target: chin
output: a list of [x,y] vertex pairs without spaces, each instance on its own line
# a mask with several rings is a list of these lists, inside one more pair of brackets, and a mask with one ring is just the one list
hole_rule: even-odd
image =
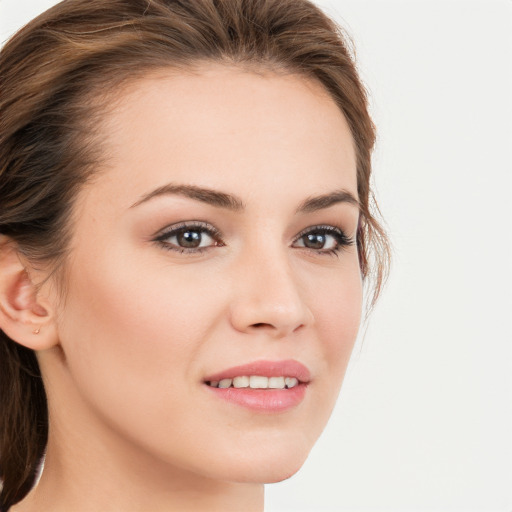
[[226,461],[231,467],[224,467],[226,479],[232,481],[240,483],[276,483],[290,478],[300,470],[306,460],[310,450],[306,450],[291,446],[278,448],[269,446],[270,449],[260,451],[255,457],[253,453],[248,453],[241,455],[235,459],[230,461]]
[[299,462],[289,463],[286,461],[278,461],[274,460],[268,461],[264,466],[247,468],[241,471],[236,471],[228,480],[239,483],[257,483],[264,484],[277,483],[289,479],[300,470],[305,461],[305,458]]
[[268,484],[281,482],[290,478],[296,474],[300,470],[303,465],[305,461],[304,459],[301,464],[293,468],[282,468],[278,471],[274,472],[265,479],[262,483]]

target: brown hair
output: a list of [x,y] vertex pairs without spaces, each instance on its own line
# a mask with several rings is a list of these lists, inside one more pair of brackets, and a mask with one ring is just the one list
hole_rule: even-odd
[[[308,0],[64,0],[20,30],[0,51],[0,234],[14,241],[23,255],[32,261],[49,263],[56,271],[64,260],[69,236],[71,207],[78,189],[92,174],[101,156],[99,141],[94,139],[95,128],[117,86],[154,70],[171,67],[185,69],[205,61],[224,62],[240,66],[253,65],[299,74],[319,81],[331,95],[346,117],[355,142],[361,220],[358,235],[358,249],[362,274],[366,282],[374,282],[370,303],[375,302],[386,274],[389,252],[386,236],[375,217],[376,207],[370,187],[371,153],[375,139],[374,127],[367,110],[367,97],[357,73],[349,47],[338,26]],[[6,509],[22,499],[31,488],[46,447],[48,428],[46,397],[35,353],[14,342],[0,330],[0,477],[3,481],[0,506]]]

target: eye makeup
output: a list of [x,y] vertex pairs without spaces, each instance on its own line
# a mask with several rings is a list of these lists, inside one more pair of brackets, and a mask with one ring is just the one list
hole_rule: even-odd
[[[297,247],[312,250],[321,255],[338,255],[341,251],[347,247],[355,244],[354,239],[348,237],[342,229],[331,225],[317,225],[303,230],[295,239],[294,244],[302,240],[302,245],[294,245]],[[325,248],[325,245],[331,245],[332,247]],[[321,244],[323,247],[316,247]],[[329,238],[333,239],[329,242]]]
[[[220,231],[211,224],[201,221],[189,221],[169,226],[157,235],[153,240],[166,250],[175,251],[179,253],[193,253],[198,254],[212,248],[226,245],[222,242]],[[205,235],[213,241],[208,245],[201,245],[204,241]],[[174,238],[177,242],[171,242]]]
[[[167,227],[154,237],[153,241],[159,244],[162,248],[182,254],[199,254],[217,247],[225,246],[221,232],[211,224],[201,221],[186,221]],[[300,232],[292,243],[292,247],[314,252],[319,255],[336,255],[347,247],[355,244],[354,239],[347,236],[341,228],[330,225],[316,225],[307,228]]]

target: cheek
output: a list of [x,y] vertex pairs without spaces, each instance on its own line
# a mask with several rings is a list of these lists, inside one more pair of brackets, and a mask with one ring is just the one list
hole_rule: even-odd
[[[137,348],[140,352],[163,349],[174,354],[184,355],[194,348],[191,340],[201,338],[204,325],[213,312],[214,304],[209,295],[198,290],[198,283],[190,272],[178,271],[161,263],[157,265],[142,258],[117,258],[108,253],[104,258],[99,257],[93,264],[78,264],[82,270],[74,277],[72,293],[66,304],[65,317],[73,320],[67,325],[75,331],[81,326],[80,336],[95,332],[102,338],[102,349],[106,349],[106,342],[116,350],[127,352],[127,356],[133,356],[133,350]],[[96,349],[100,338],[90,336],[89,344]],[[195,315],[198,310],[202,315]]]
[[106,258],[97,257],[94,262],[77,262],[77,268],[84,269],[74,276],[73,286],[66,304],[61,331],[61,341],[67,360],[70,375],[80,394],[103,415],[108,415],[111,420],[137,428],[137,423],[146,420],[152,423],[150,416],[153,411],[161,415],[154,421],[164,422],[176,408],[186,409],[187,405],[182,398],[186,395],[175,391],[186,387],[186,382],[195,371],[195,363],[216,312],[208,294],[199,294],[187,278],[167,269],[158,268],[135,258],[113,258],[111,254]]
[[314,291],[314,298],[310,303],[314,305],[315,327],[322,338],[324,347],[331,357],[328,363],[336,364],[345,360],[348,351],[348,356],[358,333],[361,318],[362,296],[362,283],[358,265],[356,258],[349,258],[340,269],[323,280],[322,287],[311,287]]
[[320,341],[321,353],[319,380],[323,390],[319,395],[318,408],[317,412],[323,423],[327,421],[326,412],[330,413],[337,398],[360,326],[362,302],[362,283],[358,263],[349,265],[325,283],[323,292],[319,290],[315,293],[314,310],[316,333]]
[[350,281],[344,280],[330,295],[330,299],[319,303],[319,308],[318,317],[321,323],[319,327],[325,337],[326,348],[330,354],[329,361],[333,366],[343,365],[347,363],[360,326],[362,298],[362,286],[360,280],[356,278]]

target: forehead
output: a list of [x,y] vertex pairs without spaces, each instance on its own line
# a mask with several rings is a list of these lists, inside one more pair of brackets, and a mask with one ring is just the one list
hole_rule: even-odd
[[298,75],[269,72],[258,72],[220,65],[206,65],[193,72],[161,72],[133,82],[120,93],[103,126],[105,151],[109,164],[106,180],[118,183],[128,181],[135,194],[149,188],[176,181],[223,189],[234,187],[240,192],[249,185],[248,192],[271,181],[275,187],[289,187],[291,182],[314,188],[314,192],[330,191],[334,187],[343,187],[357,197],[356,162],[353,139],[345,117],[325,89],[319,83]]

